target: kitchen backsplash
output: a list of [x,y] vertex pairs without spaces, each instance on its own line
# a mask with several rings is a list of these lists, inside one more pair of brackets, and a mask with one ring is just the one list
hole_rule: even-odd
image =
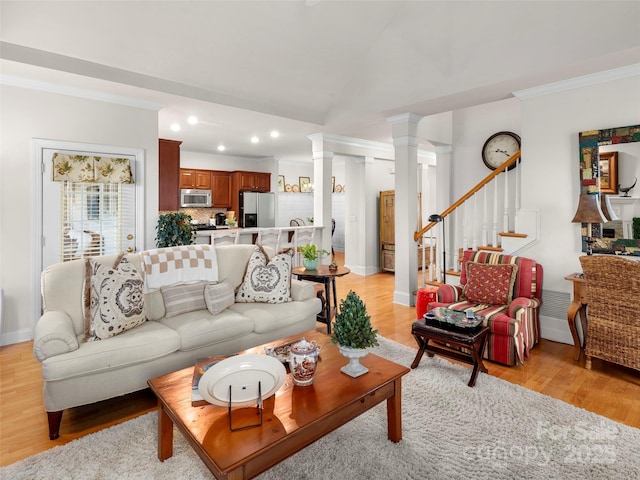
[[[208,224],[211,216],[219,212],[226,213],[227,209],[217,208],[182,208],[178,210],[187,214],[191,216],[192,220],[195,220],[199,223],[204,223]],[[160,211],[159,214],[170,213],[171,212]]]

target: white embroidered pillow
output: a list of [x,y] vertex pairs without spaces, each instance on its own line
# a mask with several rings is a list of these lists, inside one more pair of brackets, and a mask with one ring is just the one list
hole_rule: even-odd
[[235,301],[235,297],[233,285],[228,280],[217,284],[207,285],[204,290],[204,297],[207,309],[213,316],[221,312],[225,309],[233,305]]
[[99,263],[91,259],[87,259],[87,267],[90,278],[90,310],[89,327],[85,339],[90,341],[105,339],[133,328],[145,322],[143,288],[143,279],[139,272],[124,257],[113,268]]
[[243,281],[236,294],[236,302],[241,303],[257,302],[262,303],[285,303],[291,301],[291,255],[287,253],[278,254],[270,260],[262,247],[256,246],[249,260]]

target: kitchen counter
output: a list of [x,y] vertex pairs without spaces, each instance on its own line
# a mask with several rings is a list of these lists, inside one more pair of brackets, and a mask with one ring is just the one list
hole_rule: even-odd
[[286,238],[281,234],[283,238],[280,243],[283,246],[291,242],[292,237],[295,230],[309,228],[314,228],[318,230],[324,229],[326,227],[304,226],[290,226],[286,227],[275,227],[261,228],[257,227],[253,228],[222,228],[215,230],[196,230],[196,243],[210,243],[210,238],[217,231],[237,231],[240,237],[238,243],[249,244],[254,244],[259,230],[267,230],[276,229],[282,232],[289,232]]

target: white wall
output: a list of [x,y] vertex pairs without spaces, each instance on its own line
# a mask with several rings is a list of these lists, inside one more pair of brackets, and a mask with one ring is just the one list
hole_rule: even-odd
[[[636,76],[533,98],[522,101],[522,156],[523,187],[522,208],[527,209],[537,209],[540,213],[542,235],[540,241],[527,252],[527,256],[534,258],[544,267],[544,290],[572,294],[572,284],[563,277],[573,272],[582,270],[578,259],[581,255],[580,225],[571,223],[577,207],[580,192],[578,134],[583,131],[638,124],[640,120],[640,77]],[[547,338],[570,341],[566,318],[543,318],[542,334]]]
[[5,291],[4,317],[2,328],[2,343],[14,343],[32,338],[32,331],[36,320],[33,316],[32,298],[39,296],[39,284],[34,284],[35,259],[41,254],[35,250],[34,232],[31,220],[38,210],[33,189],[40,171],[34,169],[31,146],[34,138],[139,148],[145,149],[145,248],[154,246],[158,206],[158,119],[155,111],[4,85],[0,87],[2,124],[0,140],[0,285]]

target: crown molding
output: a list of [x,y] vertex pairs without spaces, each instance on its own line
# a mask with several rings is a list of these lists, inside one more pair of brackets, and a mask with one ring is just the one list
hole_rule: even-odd
[[640,75],[640,64],[635,64],[627,66],[596,73],[561,81],[551,83],[513,92],[514,96],[521,100],[525,100],[537,97],[558,93],[576,88],[580,88],[606,82]]
[[38,81],[21,77],[8,75],[0,75],[0,84],[5,85],[35,90],[87,99],[145,109],[158,111],[165,107],[164,104],[148,101],[137,98],[104,93],[97,91]]

